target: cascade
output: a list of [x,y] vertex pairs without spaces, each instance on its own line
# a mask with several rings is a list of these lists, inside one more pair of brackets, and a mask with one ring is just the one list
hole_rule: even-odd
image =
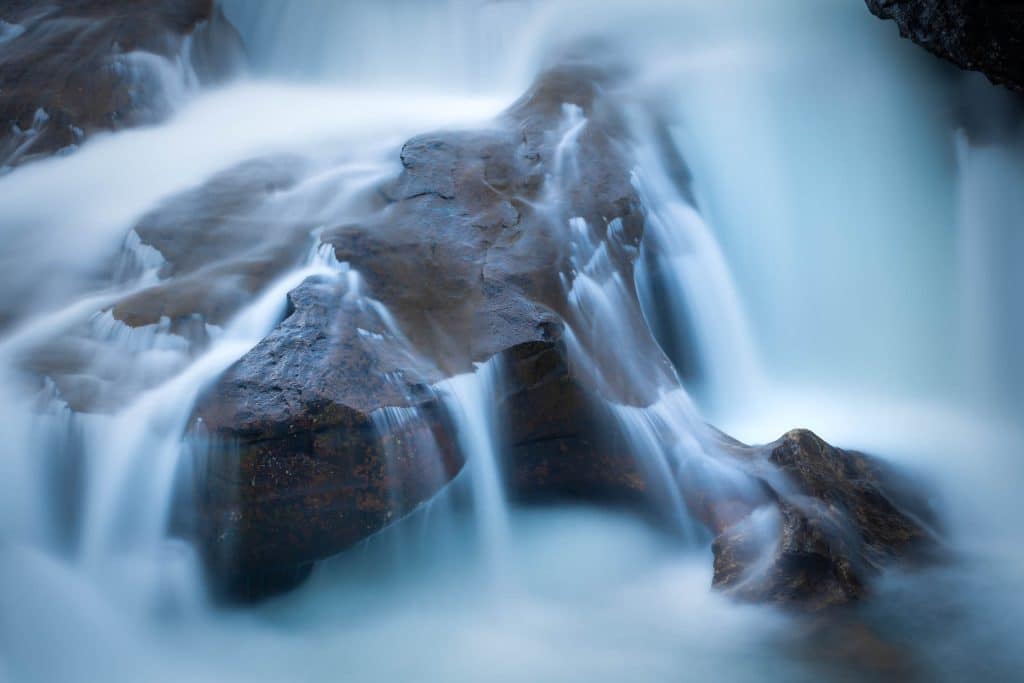
[[[914,673],[936,680],[971,678],[983,659],[997,679],[1019,671],[1012,622],[1024,615],[1017,500],[1024,400],[1021,204],[1024,150],[1012,103],[989,101],[985,83],[962,84],[857,4],[817,0],[637,2],[435,0],[362,3],[337,0],[222,0],[249,54],[247,71],[215,86],[200,79],[193,58],[204,50],[188,35],[169,57],[138,49],[116,54],[109,66],[168,115],[145,126],[80,134],[57,154],[16,164],[60,119],[44,107],[12,130],[0,170],[0,273],[0,680],[310,680],[347,675],[360,680],[677,680],[681,670],[697,678],[819,680],[820,649],[797,615],[736,602],[710,588],[721,564],[710,548],[722,517],[744,514],[733,530],[756,558],[731,590],[737,595],[771,577],[787,516],[840,510],[793,490],[783,470],[717,429],[750,443],[768,443],[793,426],[808,426],[836,445],[879,455],[926,490],[957,561],[943,567],[885,573],[855,628],[921,666]],[[370,374],[385,398],[332,438],[366,438],[360,454],[380,449],[384,468],[356,467],[344,487],[384,481],[390,489],[359,501],[368,532],[316,567],[306,583],[263,604],[236,609],[212,600],[201,548],[180,526],[192,511],[191,468],[216,455],[196,418],[205,396],[295,311],[291,292],[320,283],[360,317],[355,329],[328,329],[323,337],[366,352],[359,357],[416,371]],[[394,181],[417,164],[403,143],[490,135],[542,67],[567,55],[613,74],[596,89],[622,111],[612,127],[582,103],[554,102],[550,140],[515,139],[515,159],[547,170],[532,201],[508,204],[515,217],[474,216],[482,235],[498,219],[494,256],[516,248],[519,220],[535,220],[546,232],[531,248],[559,245],[540,332],[508,353],[477,360],[460,335],[408,304],[344,254],[348,226],[370,224],[383,233],[401,223],[401,204],[421,197],[442,207],[456,195]],[[590,504],[585,487],[535,506],[518,499],[529,476],[554,480],[578,443],[625,469],[621,513]],[[577,212],[593,162],[585,150],[609,129],[643,214],[642,239],[628,220]],[[559,388],[561,402],[584,394],[596,424],[589,433],[546,433],[549,403],[527,439],[513,438],[530,390],[513,383],[518,362]],[[392,242],[363,234],[357,246],[377,257],[408,248],[439,270],[464,261],[434,258],[425,226]],[[269,495],[261,504],[298,508],[338,493],[327,475],[301,503]],[[283,458],[241,485],[291,480],[296,470]],[[533,472],[516,465],[532,438],[551,452]],[[0,59],[27,28],[0,20]],[[453,302],[437,282],[423,281],[439,310]],[[488,168],[492,191],[501,194],[507,169]],[[352,510],[327,506],[316,522],[338,521]],[[656,509],[655,522],[630,496],[638,489]],[[278,391],[286,408],[309,397]],[[298,344],[322,341],[311,323]],[[530,278],[516,271],[506,280],[525,289]],[[380,571],[391,552],[401,557],[392,572]]]

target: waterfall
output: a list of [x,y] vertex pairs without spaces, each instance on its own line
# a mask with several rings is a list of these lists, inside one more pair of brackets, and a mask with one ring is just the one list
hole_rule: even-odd
[[474,513],[477,520],[479,541],[491,571],[501,572],[508,552],[509,516],[507,498],[500,461],[501,428],[496,408],[501,389],[501,359],[494,359],[479,366],[474,373],[459,375],[443,383],[441,391],[447,393],[454,424],[467,460],[472,491]]
[[[747,318],[727,262],[706,221],[694,204],[689,177],[675,140],[671,136],[662,142],[660,153],[652,144],[657,140],[654,132],[646,131],[642,138],[649,143],[639,150],[639,168],[635,175],[635,184],[644,203],[651,208],[647,218],[645,247],[648,258],[643,262],[638,285],[645,314],[690,390],[700,395],[708,410],[720,410],[742,397],[763,390],[764,379]],[[674,178],[668,170],[674,160],[679,167]]]
[[[957,561],[913,575],[888,574],[859,616],[867,636],[920,664],[922,678],[971,679],[983,659],[996,679],[1012,677],[1014,623],[1023,614],[1018,497],[1024,392],[1022,284],[1024,148],[1015,102],[991,95],[988,83],[958,77],[852,1],[574,0],[221,0],[250,54],[247,74],[215,88],[201,83],[187,59],[128,50],[112,62],[172,113],[161,124],[82,136],[82,145],[0,172],[0,273],[0,644],[0,680],[601,680],[693,678],[819,680],[829,658],[794,615],[734,603],[711,591],[710,533],[697,512],[704,498],[751,501],[764,495],[752,464],[731,456],[717,427],[749,443],[768,443],[791,427],[806,426],[840,446],[883,456],[929,487]],[[559,103],[543,195],[533,206],[564,250],[566,269],[551,276],[564,298],[561,337],[543,340],[564,355],[566,377],[591,393],[599,426],[614,436],[658,512],[597,510],[563,500],[533,507],[516,500],[509,463],[509,367],[500,355],[480,363],[429,358],[363,272],[342,261],[323,236],[394,204],[387,182],[402,171],[402,143],[431,130],[488,130],[542,68],[568,51],[615,73],[606,95],[616,102],[632,187],[643,206],[643,238],[634,244],[622,219],[577,215],[568,199],[587,169],[579,150],[595,123],[578,103]],[[438,490],[448,481],[442,451],[453,444],[465,468],[436,498],[386,503],[409,514],[316,568],[306,585],[262,605],[238,610],[210,601],[199,553],[174,528],[184,471],[203,443],[189,433],[197,400],[289,314],[288,293],[310,277],[330,278],[373,324],[355,331],[365,343],[386,342],[435,373],[405,405],[375,405],[365,426],[393,474],[411,451],[428,454]],[[223,315],[217,322],[163,312],[137,325],[121,306],[191,278],[193,300]],[[741,524],[762,552],[781,527],[778,509],[761,504]],[[58,113],[39,109],[29,128],[15,130],[15,148],[31,145]],[[189,272],[170,257],[177,241],[199,234],[186,257],[201,262]],[[167,215],[173,238],[162,243],[144,232],[149,220]],[[254,182],[256,200],[236,199],[224,178]],[[0,52],[25,30],[0,20]],[[267,183],[247,163],[282,172]],[[211,191],[209,210],[190,192]],[[397,550],[394,572],[380,570]]]
[[984,405],[995,406],[998,411],[1021,404],[1024,369],[1012,349],[1019,348],[1024,330],[1021,326],[1021,304],[1016,296],[1021,283],[1018,265],[1024,252],[1018,216],[1022,216],[1019,195],[1006,191],[1007,185],[1022,177],[1020,141],[1013,138],[1006,146],[973,145],[962,131],[956,141],[959,180],[958,187],[958,232],[961,351],[969,391]]
[[[254,68],[265,74],[304,80],[331,81],[375,87],[385,86],[440,91],[502,91],[522,85],[509,75],[495,79],[496,74],[507,70],[506,60],[518,50],[521,43],[519,23],[531,1],[489,2],[478,0],[398,0],[366,6],[323,0],[287,0],[259,5],[243,0],[228,0],[224,3],[226,14],[242,32],[251,51]],[[435,39],[424,40],[427,34]]]

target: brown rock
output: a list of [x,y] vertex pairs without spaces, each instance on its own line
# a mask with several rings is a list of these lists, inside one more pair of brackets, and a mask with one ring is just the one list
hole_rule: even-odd
[[910,39],[937,55],[964,69],[983,72],[993,83],[1004,85],[1019,92],[1024,92],[1024,3],[1000,0],[867,0],[868,9],[878,17],[895,21],[902,36]]
[[0,47],[0,166],[13,166],[35,158],[74,148],[96,131],[115,130],[161,120],[169,110],[158,75],[151,70],[134,66],[130,54],[138,51],[169,59],[181,54],[186,36],[191,38],[191,53],[183,56],[187,60],[194,59],[197,73],[203,80],[218,80],[238,66],[241,44],[237,34],[212,0],[13,0],[0,7],[0,19],[12,27]]
[[[356,290],[352,278],[309,280],[291,293],[292,315],[229,371],[199,404],[196,413],[218,447],[210,452],[201,504],[204,546],[227,587],[263,584],[262,575],[287,571],[337,552],[383,527],[434,493],[462,467],[435,384],[493,358],[503,373],[499,410],[508,416],[509,448],[519,455],[512,487],[525,496],[606,493],[637,498],[645,485],[626,448],[594,449],[606,441],[598,407],[610,388],[623,401],[650,401],[651,378],[670,378],[671,367],[648,332],[632,289],[632,264],[643,228],[643,215],[631,184],[620,124],[604,93],[608,75],[589,67],[564,66],[544,74],[533,89],[485,131],[437,133],[418,137],[402,146],[402,173],[380,189],[386,204],[364,221],[327,230],[322,238],[359,277]],[[562,278],[573,279],[568,219],[585,217],[597,242],[604,241],[629,287],[635,349],[649,358],[651,371],[642,386],[618,377],[596,377],[591,369],[615,364],[569,362],[563,323],[574,315]],[[579,138],[579,173],[570,179],[554,178],[556,154],[566,118],[565,104],[575,105],[588,122]],[[403,445],[397,457],[407,466],[388,466],[395,458],[373,429],[388,410],[410,414],[412,434],[385,438]],[[614,351],[581,333],[580,340],[596,358]],[[607,227],[615,220],[622,226],[614,235]]]
[[274,194],[291,189],[301,176],[304,164],[296,158],[273,157],[248,161],[219,173],[198,187],[172,197],[140,220],[133,230],[141,243],[156,250],[164,262],[159,271],[160,282],[121,301],[114,308],[115,318],[133,327],[154,324],[166,315],[174,324],[198,315],[206,323],[224,326],[236,312],[274,279],[296,265],[311,249],[313,224],[295,216],[279,218],[265,206]]

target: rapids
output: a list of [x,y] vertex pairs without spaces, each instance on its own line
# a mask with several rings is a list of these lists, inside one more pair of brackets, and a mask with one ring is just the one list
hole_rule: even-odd
[[[227,84],[201,88],[180,60],[154,59],[174,115],[161,124],[95,136],[70,154],[35,161],[0,175],[1,295],[0,340],[0,680],[378,681],[856,680],[888,675],[925,680],[1012,679],[1024,665],[1016,646],[1024,619],[1024,536],[1015,512],[1024,471],[1024,394],[1021,196],[1015,189],[1024,179],[1024,132],[1003,124],[1004,95],[937,62],[853,0],[662,0],[587,2],[580,0],[223,0],[249,54],[247,72]],[[336,282],[374,311],[381,325],[365,334],[402,336],[385,308],[363,290],[358,273],[316,248],[320,229],[359,217],[364,191],[399,168],[397,148],[415,133],[484,124],[517,98],[551,55],[582,45],[593,61],[620,65],[626,75],[622,96],[637,163],[632,182],[650,210],[636,280],[642,308],[685,391],[630,354],[630,326],[621,319],[624,283],[578,217],[564,225],[572,250],[573,354],[599,378],[612,367],[659,396],[649,407],[613,401],[610,412],[645,467],[663,482],[670,523],[654,528],[628,515],[576,506],[525,507],[509,499],[496,452],[503,419],[492,406],[501,372],[492,361],[439,384],[462,450],[471,455],[465,473],[416,513],[318,567],[301,588],[253,607],[227,607],[208,597],[194,549],[173,535],[187,455],[205,445],[182,436],[198,394],[278,324],[290,290],[312,274]],[[953,559],[925,571],[888,573],[847,632],[825,636],[800,619],[771,607],[738,604],[712,590],[708,536],[689,516],[672,478],[718,487],[745,486],[744,476],[706,455],[704,420],[749,443],[769,442],[794,425],[809,427],[836,445],[883,455],[928,484]],[[110,316],[112,303],[157,281],[162,258],[129,231],[151,209],[243,161],[282,157],[301,159],[297,182],[252,208],[253,217],[311,226],[308,249],[227,321],[195,331],[172,329],[167,319],[132,330]],[[80,414],[53,381],[26,382],[23,369],[51,351],[55,337],[84,352],[112,414]],[[556,173],[574,174],[574,140],[587,121],[566,106]],[[387,408],[373,417],[382,437],[419,417]],[[621,340],[614,360],[583,344],[586,336]],[[0,23],[0,51],[19,29]]]

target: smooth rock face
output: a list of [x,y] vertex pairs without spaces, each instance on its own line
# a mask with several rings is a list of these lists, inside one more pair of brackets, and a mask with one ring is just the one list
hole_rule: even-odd
[[935,540],[920,520],[896,507],[928,514],[928,508],[905,489],[896,489],[894,475],[887,476],[881,464],[861,453],[834,448],[807,430],[793,430],[772,444],[757,448],[745,448],[740,456],[773,467],[762,480],[767,500],[735,520],[712,522],[709,526],[720,530],[712,545],[715,558],[713,585],[746,600],[777,603],[815,610],[846,604],[865,596],[869,579],[885,566],[931,547]]
[[1004,0],[867,0],[868,7],[878,17],[896,21],[901,34],[964,69],[983,72],[993,83],[1001,84],[1019,92],[1024,92],[1024,3]]
[[[71,151],[96,131],[115,130],[161,120],[169,110],[166,78],[182,81],[188,68],[202,81],[220,80],[240,64],[241,40],[212,0],[9,0],[0,7],[0,133],[0,167],[8,167],[60,151]],[[180,65],[164,61],[182,59]]]

